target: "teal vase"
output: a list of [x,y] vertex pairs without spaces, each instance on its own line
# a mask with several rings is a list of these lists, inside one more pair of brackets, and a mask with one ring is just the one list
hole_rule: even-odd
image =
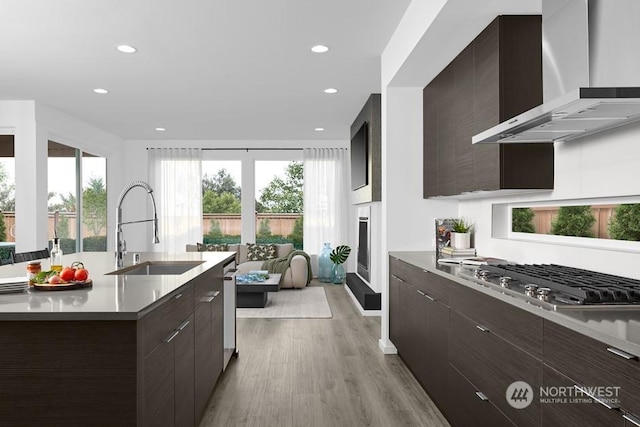
[[332,280],[334,284],[343,284],[346,278],[346,273],[343,264],[334,264],[333,267],[333,280]]
[[324,243],[323,248],[320,253],[318,259],[319,266],[318,277],[318,281],[325,283],[331,283],[333,279],[333,263],[330,258],[332,250],[330,243]]

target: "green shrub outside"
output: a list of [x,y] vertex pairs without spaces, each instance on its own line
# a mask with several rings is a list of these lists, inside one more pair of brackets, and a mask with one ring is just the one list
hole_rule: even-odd
[[535,228],[533,224],[534,213],[531,208],[513,208],[512,211],[512,232],[535,233]]
[[612,239],[634,241],[640,241],[640,204],[621,204],[616,207],[613,215],[609,223],[608,228],[609,234]]
[[552,234],[565,236],[588,237],[595,237],[592,228],[596,220],[593,214],[590,206],[561,206],[558,211],[558,215],[554,221],[552,221]]
[[299,250],[303,250],[303,217],[298,217],[295,221],[293,230],[289,237],[293,243],[295,248]]

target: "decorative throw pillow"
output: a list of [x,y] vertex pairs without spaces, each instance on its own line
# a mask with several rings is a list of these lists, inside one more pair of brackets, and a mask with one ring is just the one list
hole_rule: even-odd
[[275,244],[261,244],[247,243],[247,261],[262,261],[270,259],[276,258],[276,249],[277,249]]
[[196,243],[198,252],[211,251],[227,251],[228,249],[228,244],[224,243],[220,244],[212,244]]
[[209,251],[227,251],[228,249],[228,244],[224,243],[220,244],[207,244],[206,246],[206,250]]

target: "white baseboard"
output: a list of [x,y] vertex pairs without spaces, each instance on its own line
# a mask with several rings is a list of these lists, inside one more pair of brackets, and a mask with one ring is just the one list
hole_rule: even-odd
[[357,299],[354,295],[349,287],[345,285],[342,285],[347,293],[351,297],[352,301],[362,316],[381,316],[383,311],[379,310],[364,310]]
[[379,347],[383,353],[384,354],[398,354],[397,348],[389,341],[385,341],[381,339],[379,339]]

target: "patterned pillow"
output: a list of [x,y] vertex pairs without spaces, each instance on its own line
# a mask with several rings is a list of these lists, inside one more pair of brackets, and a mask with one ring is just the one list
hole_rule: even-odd
[[275,244],[261,244],[247,243],[247,261],[262,261],[270,259],[276,258],[276,251],[277,249]]
[[228,249],[228,244],[225,243],[221,244],[209,244],[197,243],[197,250],[201,252],[208,251],[227,251]]

